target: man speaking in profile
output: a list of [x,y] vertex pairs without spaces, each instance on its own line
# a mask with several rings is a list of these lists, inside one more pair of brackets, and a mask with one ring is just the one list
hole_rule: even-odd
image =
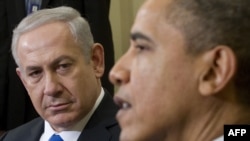
[[122,130],[120,138],[120,141],[206,141],[223,140],[223,129],[225,124],[250,124],[250,31],[250,0],[147,0],[140,9],[138,13],[131,31],[131,44],[128,50],[117,62],[110,73],[110,80],[119,87],[114,99],[121,108],[117,114],[117,118]]

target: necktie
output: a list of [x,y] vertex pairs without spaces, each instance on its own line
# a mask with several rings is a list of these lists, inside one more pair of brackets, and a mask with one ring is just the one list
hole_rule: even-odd
[[49,140],[50,141],[63,141],[63,140],[60,136],[60,135],[53,134]]
[[25,0],[26,2],[26,6],[27,14],[31,14],[33,12],[38,11],[41,7],[42,0]]

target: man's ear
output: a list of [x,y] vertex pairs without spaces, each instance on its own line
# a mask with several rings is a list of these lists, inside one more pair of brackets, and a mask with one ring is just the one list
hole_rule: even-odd
[[208,51],[203,54],[202,59],[203,63],[205,63],[204,68],[199,78],[199,90],[202,95],[210,95],[215,94],[219,91],[220,91],[227,85],[234,75],[236,70],[236,58],[234,53],[229,47],[220,45],[222,46],[217,46],[211,50]]
[[18,66],[18,68],[16,68],[16,72],[19,77],[26,88],[26,82],[23,77],[22,74],[21,70]]
[[93,65],[93,68],[97,78],[101,78],[104,72],[105,66],[104,54],[104,50],[102,45],[98,43],[95,43],[92,48],[91,60]]

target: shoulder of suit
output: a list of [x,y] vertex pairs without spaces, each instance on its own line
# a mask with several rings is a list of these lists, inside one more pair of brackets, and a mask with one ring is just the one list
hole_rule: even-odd
[[36,118],[24,124],[13,129],[6,132],[0,139],[0,141],[10,141],[22,139],[23,137],[27,137],[30,136],[31,132],[38,131],[36,132],[41,132],[41,131],[43,128],[44,122],[42,118],[38,117],[39,118]]

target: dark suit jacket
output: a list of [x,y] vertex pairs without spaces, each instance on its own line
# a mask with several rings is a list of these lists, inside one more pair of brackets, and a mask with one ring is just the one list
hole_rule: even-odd
[[[98,107],[92,116],[78,139],[78,141],[118,141],[119,137],[120,129],[116,120],[115,119],[115,115],[118,109],[118,108],[114,103],[112,99],[111,95],[110,95],[106,93],[103,99]],[[37,141],[39,140],[44,129],[44,121],[43,119],[39,117],[27,123],[8,132],[0,138],[0,141]]]
[[[25,0],[0,0],[0,67],[0,124],[0,130],[6,130],[11,129],[32,119],[38,116],[33,107],[26,91],[23,85],[17,75],[15,71],[16,65],[11,55],[10,48],[12,33],[13,30],[17,25],[26,15]],[[112,95],[114,91],[113,86],[108,79],[108,73],[114,63],[114,53],[112,37],[110,24],[109,19],[109,12],[110,0],[42,0],[42,8],[49,8],[61,6],[61,5],[70,6],[76,9],[89,21],[90,25],[95,41],[103,44],[105,52],[105,71],[104,75],[102,79],[102,84]]]

